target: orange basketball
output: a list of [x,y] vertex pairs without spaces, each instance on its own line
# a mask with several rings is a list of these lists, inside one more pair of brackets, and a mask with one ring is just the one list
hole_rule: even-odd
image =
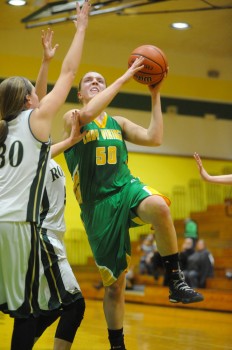
[[129,57],[128,62],[129,67],[132,65],[136,58],[143,56],[144,58],[143,65],[145,67],[134,75],[134,79],[141,84],[152,85],[160,82],[168,72],[168,63],[165,55],[163,51],[159,48],[155,46],[151,45],[142,45],[133,50]]

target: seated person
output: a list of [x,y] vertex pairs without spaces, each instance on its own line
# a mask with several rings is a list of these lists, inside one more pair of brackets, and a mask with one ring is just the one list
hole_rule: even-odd
[[212,254],[209,252],[203,239],[199,239],[196,244],[196,251],[188,257],[186,270],[183,271],[185,276],[186,281],[191,287],[198,288],[206,288],[206,281],[208,277],[213,277],[214,271],[214,260]]
[[139,266],[139,272],[140,274],[144,274],[153,275],[153,264],[152,259],[155,251],[157,251],[157,247],[155,242],[153,233],[151,233],[147,235],[141,245],[140,245],[138,249],[143,253],[140,259]]
[[168,285],[167,276],[165,273],[165,271],[162,259],[160,254],[157,249],[157,247],[155,241],[155,237],[153,228],[151,228],[151,233],[147,235],[147,236],[142,243],[138,249],[144,253],[141,257],[139,265],[139,273],[142,274],[147,274],[153,276],[156,281],[158,280],[160,276],[164,276],[163,285],[166,286]]
[[179,255],[180,266],[182,270],[183,271],[187,269],[187,264],[189,256],[193,254],[195,251],[194,247],[195,245],[195,241],[191,238],[185,238],[180,252]]

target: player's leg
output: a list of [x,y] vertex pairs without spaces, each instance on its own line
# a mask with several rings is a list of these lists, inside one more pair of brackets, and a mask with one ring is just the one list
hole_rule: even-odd
[[14,321],[14,325],[11,342],[11,350],[31,350],[33,346],[34,342],[34,338],[36,326],[35,317],[31,316],[27,318],[15,318]]
[[47,328],[56,321],[61,314],[61,311],[57,310],[59,311],[54,311],[46,315],[41,315],[36,318],[36,328],[34,344],[36,342]]
[[39,311],[37,301],[39,274],[39,253],[38,234],[36,224],[32,223],[10,222],[1,222],[1,227],[0,256],[2,264],[0,274],[0,303],[3,312],[11,315],[14,319],[14,323],[11,341],[11,350],[31,350],[34,342],[35,330],[35,319],[33,315]]
[[69,350],[71,347],[75,337],[77,331],[83,319],[85,310],[85,303],[84,298],[80,298],[73,303],[68,306],[69,307],[64,307],[56,331],[54,342],[54,350]]
[[145,222],[151,223],[154,228],[156,242],[158,247],[159,253],[163,256],[174,254],[178,252],[178,248],[176,234],[173,222],[169,208],[165,201],[162,197],[157,195],[153,195],[146,198],[140,203],[136,210],[139,217]]
[[130,241],[128,223],[128,217],[130,210],[130,206],[126,204],[127,191],[124,196],[124,191],[120,191],[112,196],[109,196],[95,205],[87,206],[82,207],[82,219],[85,224],[85,228],[88,235],[88,238],[95,261],[99,269],[105,290],[103,306],[108,330],[108,335],[111,346],[111,349],[125,350],[123,331],[124,309],[125,275],[125,271],[128,267],[130,260]]
[[72,345],[72,343],[68,342],[68,341],[56,338],[54,340],[54,350],[70,350]]
[[187,285],[184,280],[183,274],[180,270],[179,265],[179,261],[177,240],[175,228],[173,222],[169,208],[163,197],[157,195],[153,195],[144,199],[139,205],[136,210],[139,217],[145,222],[151,223],[155,230],[155,234],[157,246],[162,258],[167,274],[169,281],[170,294],[169,298],[171,302],[178,302],[189,303],[201,301],[203,300],[203,296],[199,293],[196,292]]
[[119,276],[118,280],[111,285],[105,288],[105,292],[103,304],[104,311],[107,324],[108,328],[109,340],[111,345],[111,349],[121,349],[121,350],[125,349],[123,330],[124,312],[124,306],[125,280],[125,273],[123,273]]
[[[54,306],[61,309],[59,322],[56,331],[54,342],[54,350],[63,350],[70,349],[75,336],[76,332],[82,321],[85,309],[85,302],[78,283],[66,256],[66,253],[62,235],[55,234],[51,231],[42,228],[41,243],[41,254],[44,272],[42,273],[40,281],[40,295],[39,293],[41,309],[45,310],[50,308],[52,299]],[[53,309],[51,316],[54,312]]]
[[83,298],[80,298],[61,311],[59,309],[57,312],[53,311],[50,315],[44,316],[46,315],[40,315],[36,320],[36,334],[35,343],[38,339],[48,327],[60,317],[60,319],[56,331],[54,342],[54,350],[68,350],[71,348],[76,332],[80,325],[84,315],[85,307],[85,302]]

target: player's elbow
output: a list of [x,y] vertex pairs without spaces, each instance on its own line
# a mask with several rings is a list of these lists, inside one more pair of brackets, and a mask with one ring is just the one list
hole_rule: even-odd
[[149,145],[153,147],[157,147],[162,145],[162,137],[158,136],[160,137],[154,137],[150,139],[150,143]]
[[155,142],[154,141],[154,146],[156,146],[157,147],[162,145],[162,140],[160,140]]
[[161,145],[163,141],[163,133],[159,131],[160,132],[149,132],[149,130],[147,134],[147,138],[148,140],[149,146],[156,147]]
[[156,142],[156,146],[161,146],[163,141],[163,135],[162,135],[158,137],[157,138],[155,141]]
[[162,142],[161,142],[154,141],[150,143],[149,146],[153,147],[157,147],[161,146]]
[[94,119],[94,116],[92,112],[87,110],[82,110],[84,111],[80,111],[80,116],[79,121],[81,126],[83,126],[87,124]]

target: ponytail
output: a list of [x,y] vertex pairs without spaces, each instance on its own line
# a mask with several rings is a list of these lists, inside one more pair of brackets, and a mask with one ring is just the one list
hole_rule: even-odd
[[7,137],[8,133],[8,123],[4,120],[0,120],[0,147],[3,144]]

